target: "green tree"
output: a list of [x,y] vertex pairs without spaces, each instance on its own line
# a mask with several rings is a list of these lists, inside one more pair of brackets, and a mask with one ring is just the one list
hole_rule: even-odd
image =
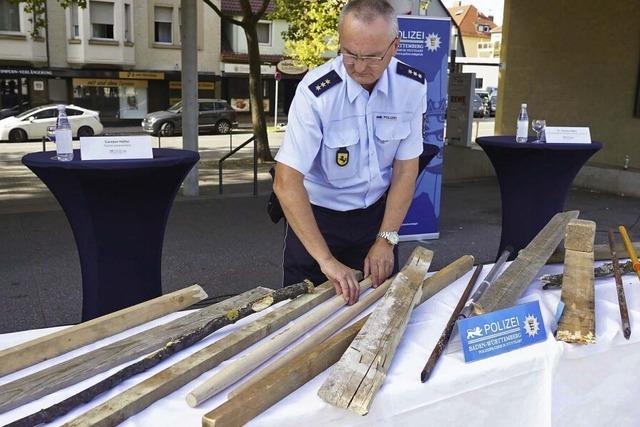
[[282,19],[288,22],[290,28],[282,34],[285,41],[286,52],[292,59],[311,67],[315,67],[327,61],[327,53],[337,51],[339,44],[338,33],[337,29],[340,12],[347,0],[276,0],[276,9],[270,16],[274,19]]
[[[47,9],[46,4],[46,0],[8,0],[12,3],[17,4],[23,3],[25,12],[29,15],[29,20],[33,25],[33,29],[30,35],[35,38],[39,37],[41,28],[46,30],[46,15]],[[74,4],[84,8],[85,8],[88,0],[57,0],[62,7],[66,8]]]
[[233,16],[222,12],[211,0],[203,0],[205,4],[215,11],[220,17],[222,21],[228,22],[241,27],[244,31],[247,43],[250,69],[249,76],[249,84],[250,104],[254,134],[258,145],[258,159],[263,162],[274,160],[269,147],[264,111],[262,91],[261,62],[257,32],[257,25],[259,20],[262,19],[271,0],[262,0],[262,4],[257,11],[253,11],[249,0],[239,0],[242,11],[240,20],[235,19]]

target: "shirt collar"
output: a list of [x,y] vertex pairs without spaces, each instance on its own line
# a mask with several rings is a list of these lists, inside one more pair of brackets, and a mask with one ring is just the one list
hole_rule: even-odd
[[[366,90],[363,87],[349,76],[342,61],[342,57],[340,54],[336,59],[336,69],[341,78],[346,81],[347,89],[347,93],[350,104],[362,93]],[[379,91],[387,95],[389,88],[389,79],[388,75],[396,65],[397,59],[393,57],[374,88],[374,91]]]

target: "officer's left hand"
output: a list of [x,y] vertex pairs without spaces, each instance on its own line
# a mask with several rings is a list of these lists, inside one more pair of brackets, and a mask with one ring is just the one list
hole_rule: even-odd
[[364,277],[371,275],[372,285],[374,288],[378,286],[391,275],[394,265],[394,259],[393,246],[389,244],[386,240],[378,238],[371,247],[364,262]]

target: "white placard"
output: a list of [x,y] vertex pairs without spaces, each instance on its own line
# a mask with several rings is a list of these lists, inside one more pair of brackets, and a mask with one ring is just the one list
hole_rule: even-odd
[[589,127],[545,127],[544,131],[547,143],[580,143],[591,144],[590,130]]
[[138,136],[111,136],[89,137],[81,137],[80,142],[81,160],[111,160],[134,159],[153,159],[153,154],[151,144],[151,138],[148,134]]

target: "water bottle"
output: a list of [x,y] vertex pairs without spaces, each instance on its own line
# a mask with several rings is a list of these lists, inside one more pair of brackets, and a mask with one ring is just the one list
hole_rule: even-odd
[[55,137],[57,156],[58,161],[69,161],[73,160],[73,156],[72,133],[69,120],[66,114],[66,110],[64,105],[58,105],[58,116],[55,129]]
[[529,123],[527,109],[527,104],[521,104],[521,109],[517,121],[517,125],[516,142],[521,143],[526,143],[528,139],[528,129]]

